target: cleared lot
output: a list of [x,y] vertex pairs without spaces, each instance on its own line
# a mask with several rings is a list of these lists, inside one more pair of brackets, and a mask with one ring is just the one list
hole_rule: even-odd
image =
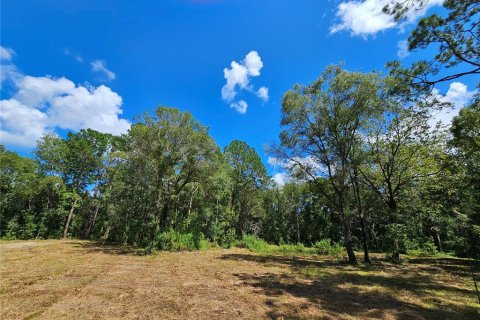
[[214,249],[198,252],[159,253],[151,256],[141,256],[130,250],[83,241],[53,241],[0,242],[1,276],[0,300],[1,306],[0,319],[267,319],[477,319],[480,315],[480,307],[477,303],[467,261],[458,259],[411,259],[407,262],[397,265],[381,261],[369,267],[348,265],[326,257],[293,257],[255,254],[243,249]]

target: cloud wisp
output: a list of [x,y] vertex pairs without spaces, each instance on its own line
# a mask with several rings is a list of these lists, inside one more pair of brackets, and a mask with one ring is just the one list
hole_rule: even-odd
[[106,62],[102,60],[96,60],[92,62],[91,63],[92,71],[97,72],[101,74],[105,77],[106,80],[110,81],[115,79],[116,77],[115,73],[108,69],[106,65]]

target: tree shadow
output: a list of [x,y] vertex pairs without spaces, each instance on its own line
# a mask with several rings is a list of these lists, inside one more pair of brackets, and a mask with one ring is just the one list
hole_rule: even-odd
[[110,243],[101,241],[91,241],[87,242],[78,242],[74,243],[74,247],[85,249],[87,253],[102,253],[114,255],[125,255],[140,256],[145,255],[145,250],[138,248],[127,246],[119,245],[114,243]]
[[[269,266],[281,266],[289,268],[293,273],[276,274],[272,273],[258,274],[239,273],[234,275],[244,283],[271,298],[267,302],[270,317],[289,319],[314,318],[336,319],[349,316],[355,316],[361,318],[391,318],[400,320],[415,319],[477,319],[480,315],[480,308],[470,305],[455,303],[434,295],[431,291],[438,291],[444,293],[446,297],[471,296],[473,303],[475,298],[473,291],[461,288],[432,279],[432,274],[420,274],[413,270],[408,270],[408,264],[399,265],[377,262],[371,266],[356,266],[325,260],[318,261],[308,258],[298,258],[278,256],[241,254],[225,254],[220,259],[250,261]],[[313,274],[301,273],[313,269]],[[428,261],[416,261],[417,264],[432,262]],[[278,298],[285,295],[293,298]]]

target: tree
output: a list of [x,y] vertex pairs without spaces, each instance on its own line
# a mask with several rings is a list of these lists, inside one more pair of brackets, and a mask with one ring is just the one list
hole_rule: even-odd
[[393,242],[392,258],[398,261],[400,257],[400,241],[403,225],[398,214],[398,209],[402,194],[406,188],[419,179],[435,174],[437,171],[435,166],[436,160],[431,148],[436,145],[439,140],[435,130],[429,124],[431,106],[437,101],[409,102],[409,97],[404,98],[396,96],[392,96],[389,88],[397,86],[397,79],[386,79],[387,86],[382,96],[382,115],[371,120],[366,128],[364,138],[365,143],[363,153],[367,160],[357,167],[364,181],[379,198],[388,210],[389,220],[388,232]]
[[174,218],[185,219],[191,207],[190,203],[197,188],[191,186],[201,181],[204,172],[219,151],[214,142],[208,134],[208,129],[196,121],[189,113],[180,111],[172,108],[158,107],[153,115],[145,114],[139,123],[134,124],[125,138],[125,150],[117,156],[112,183],[112,188],[109,196],[115,203],[111,203],[110,209],[114,213],[113,222],[116,229],[114,237],[123,242],[153,245],[159,232],[164,232],[173,226]]
[[[81,206],[82,199],[88,198],[87,188],[92,188],[94,196],[98,198],[100,194],[99,189],[105,177],[105,160],[108,154],[112,149],[113,135],[101,133],[90,129],[84,130],[83,129],[76,133],[69,132],[66,139],[62,139],[56,135],[48,134],[43,137],[38,143],[35,153],[38,163],[44,174],[55,175],[61,177],[69,190],[69,198],[72,204],[65,222],[64,233],[64,237],[66,237],[75,210]],[[89,236],[91,229],[94,225],[98,213],[99,203],[89,216],[85,225],[84,236]]]
[[231,173],[233,182],[231,197],[231,206],[238,216],[236,226],[236,233],[239,238],[245,233],[259,233],[259,227],[258,223],[261,209],[261,197],[259,193],[265,186],[267,181],[267,172],[258,155],[254,149],[243,141],[233,140],[224,150],[225,156],[232,169]]
[[[351,230],[351,214],[349,210],[349,174],[356,145],[360,142],[362,128],[367,120],[378,111],[378,105],[377,92],[379,88],[378,76],[371,74],[366,74],[344,71],[338,66],[330,66],[322,74],[320,78],[310,85],[306,86],[297,86],[292,90],[286,93],[282,102],[282,117],[281,124],[283,128],[280,136],[281,146],[276,149],[276,153],[302,171],[306,178],[316,183],[319,191],[327,198],[339,216],[343,227],[344,241],[350,263],[356,262],[353,246]],[[330,188],[324,187],[325,182],[329,184]]]
[[[442,6],[449,11],[445,18],[435,13],[421,20],[408,38],[409,51],[425,48],[436,45],[438,53],[429,61],[423,60],[416,62],[409,68],[402,68],[398,61],[388,63],[391,74],[411,84],[412,88],[418,91],[431,90],[435,84],[456,79],[464,76],[480,74],[480,3],[476,0],[446,0]],[[429,0],[394,0],[384,8],[385,12],[393,15],[398,20],[403,20],[409,11],[422,9]]]
[[469,106],[461,110],[458,116],[453,119],[450,131],[452,134],[450,144],[453,148],[453,155],[458,178],[458,191],[461,201],[456,209],[467,218],[466,230],[469,236],[470,255],[477,259],[480,251],[480,105],[479,96],[477,99]]
[[60,178],[53,176],[46,176],[41,173],[35,161],[6,150],[1,145],[0,150],[0,191],[1,195],[0,206],[0,236],[4,237],[25,239],[36,238],[59,237],[62,231],[66,214],[66,205],[63,199],[66,192],[65,186]]

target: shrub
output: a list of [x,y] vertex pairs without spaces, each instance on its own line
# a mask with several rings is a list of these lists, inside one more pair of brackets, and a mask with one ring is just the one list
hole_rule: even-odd
[[241,241],[236,244],[237,247],[243,247],[255,252],[264,252],[268,251],[269,247],[268,243],[261,239],[254,236],[248,235],[243,235],[243,237]]
[[180,233],[175,231],[171,229],[167,232],[162,233],[158,235],[156,242],[156,248],[167,251],[200,250],[205,249],[209,247],[209,243],[204,238],[203,234],[199,233],[191,234],[193,233]]
[[342,255],[343,251],[343,247],[339,244],[338,243],[334,243],[329,239],[324,239],[315,243],[314,246],[315,253],[323,255],[337,256],[337,257]]
[[430,242],[426,242],[419,247],[419,248],[407,250],[407,254],[413,256],[433,256],[438,254],[437,248],[433,242],[429,241]]

